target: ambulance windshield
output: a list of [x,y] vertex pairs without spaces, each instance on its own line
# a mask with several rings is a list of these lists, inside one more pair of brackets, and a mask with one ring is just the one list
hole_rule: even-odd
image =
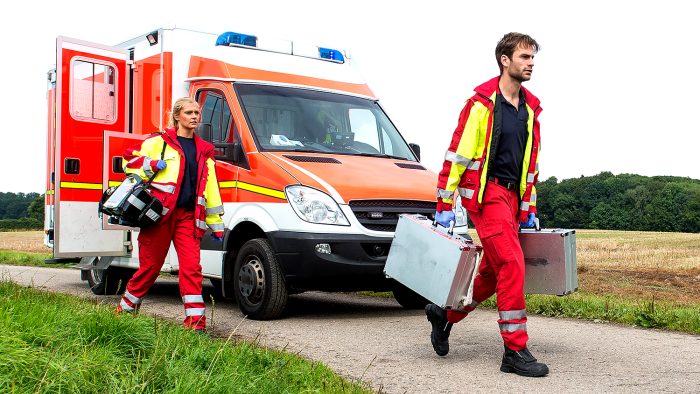
[[295,151],[387,157],[416,161],[412,151],[378,104],[373,100],[340,94],[295,88],[248,84],[237,84],[236,89],[246,115],[249,125],[255,136],[258,147],[261,151]]

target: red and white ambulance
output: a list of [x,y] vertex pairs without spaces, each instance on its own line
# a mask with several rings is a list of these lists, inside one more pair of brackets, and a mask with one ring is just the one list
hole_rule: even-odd
[[[235,298],[244,314],[259,320],[280,316],[290,295],[308,290],[336,291],[391,290],[404,307],[421,307],[425,300],[384,276],[382,272],[399,213],[434,214],[436,174],[419,164],[419,147],[406,142],[387,116],[373,93],[352,66],[348,54],[339,50],[230,32],[214,34],[176,28],[157,30],[112,47],[64,37],[57,38],[57,68],[48,73],[48,160],[46,206],[46,244],[53,248],[54,258],[81,258],[82,276],[97,294],[121,292],[138,265],[137,229],[112,225],[97,213],[102,191],[124,179],[121,156],[125,148],[164,128],[173,100],[186,95],[198,101],[202,109],[200,135],[217,147],[217,174],[225,210],[226,235],[222,244],[203,237],[201,259],[203,273],[225,297]],[[178,272],[177,256],[172,247],[163,267],[163,272]],[[466,214],[457,206],[458,226],[465,225]]]

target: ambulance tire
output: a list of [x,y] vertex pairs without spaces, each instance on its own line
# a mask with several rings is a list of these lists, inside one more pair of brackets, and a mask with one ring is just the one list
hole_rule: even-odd
[[92,292],[97,295],[110,295],[121,294],[125,291],[127,282],[128,282],[135,272],[135,270],[121,267],[114,267],[110,266],[103,270],[94,269],[90,270],[87,270],[87,280]]
[[240,249],[236,257],[233,274],[234,293],[241,312],[249,318],[256,320],[267,320],[279,317],[284,310],[288,297],[288,293],[283,273],[269,241],[263,238],[248,240]]
[[420,295],[412,290],[405,286],[400,283],[396,282],[392,290],[394,297],[399,304],[406,309],[424,309],[425,307],[430,301]]

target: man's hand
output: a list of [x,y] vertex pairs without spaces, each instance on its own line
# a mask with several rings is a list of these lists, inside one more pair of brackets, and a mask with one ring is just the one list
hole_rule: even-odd
[[223,240],[224,233],[222,232],[213,232],[212,231],[211,236],[213,240],[218,242],[222,242]]
[[440,212],[436,212],[435,217],[435,221],[442,226],[446,228],[450,228],[450,222],[455,222],[455,215],[453,211],[451,210],[448,210]]
[[535,213],[530,212],[528,215],[527,221],[523,222],[520,222],[520,227],[523,228],[534,228],[536,224],[536,218]]

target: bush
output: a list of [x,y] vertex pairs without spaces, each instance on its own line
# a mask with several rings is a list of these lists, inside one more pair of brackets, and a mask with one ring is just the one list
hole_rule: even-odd
[[43,222],[34,218],[30,218],[24,217],[25,218],[13,219],[0,219],[0,231],[6,231],[29,230],[39,230],[43,229]]

